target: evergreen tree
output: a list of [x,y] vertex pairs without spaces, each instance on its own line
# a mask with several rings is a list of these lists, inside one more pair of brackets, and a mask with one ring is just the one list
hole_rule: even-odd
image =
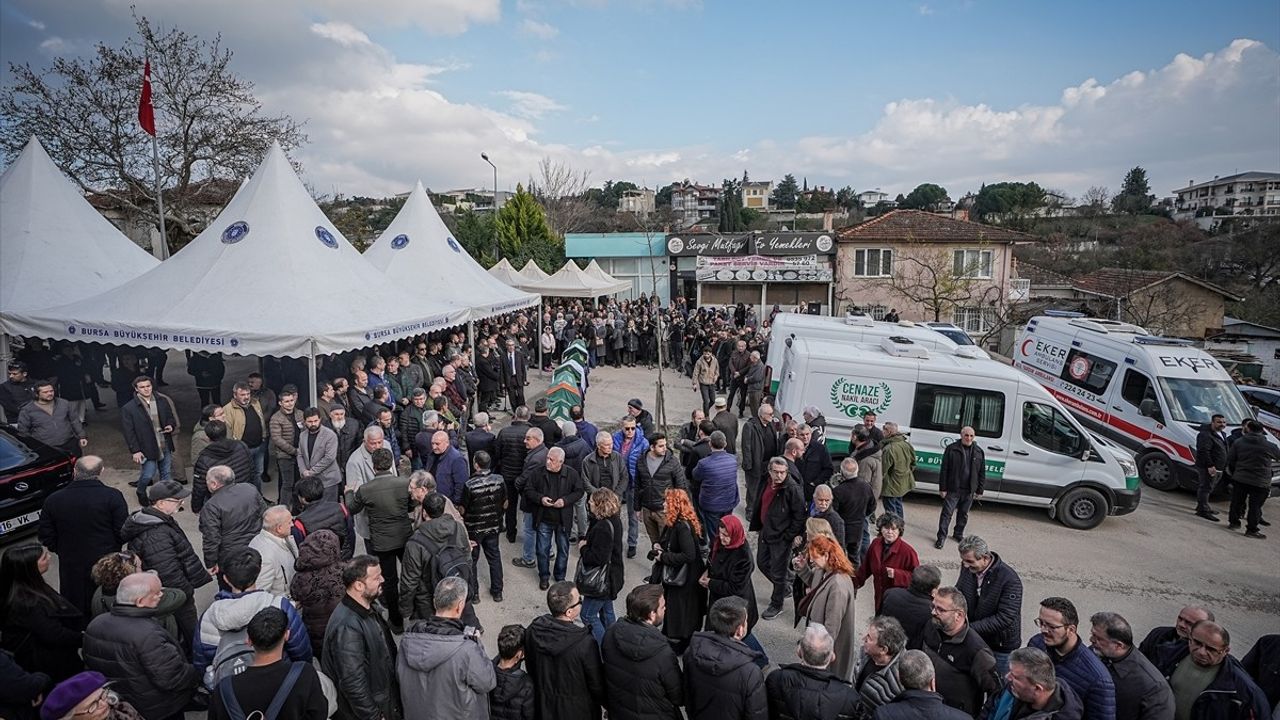
[[945,203],[950,201],[947,191],[939,185],[931,183],[925,183],[918,186],[906,196],[901,204],[903,208],[931,211],[936,211]]
[[720,232],[739,232],[745,229],[742,216],[742,208],[741,189],[734,180],[724,180],[722,184],[721,205],[718,228]]
[[796,206],[799,186],[793,174],[786,174],[783,179],[775,187],[771,197],[771,203],[777,207],[783,209],[794,209]]
[[1124,178],[1121,191],[1112,201],[1113,212],[1133,215],[1147,213],[1150,209],[1155,196],[1150,193],[1150,188],[1145,169],[1138,165],[1128,171]]
[[543,209],[531,194],[518,184],[515,194],[498,211],[495,221],[502,257],[507,258],[515,267],[520,267],[530,258],[546,271],[553,272],[564,264],[564,241],[552,232]]

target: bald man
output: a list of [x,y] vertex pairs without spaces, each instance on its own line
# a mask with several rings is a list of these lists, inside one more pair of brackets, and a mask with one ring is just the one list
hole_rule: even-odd
[[262,530],[249,542],[249,547],[258,551],[262,559],[260,572],[254,585],[258,589],[267,591],[275,595],[289,597],[289,588],[295,573],[295,564],[299,553],[296,541],[292,535],[292,516],[288,508],[282,504],[266,508],[262,517]]
[[436,479],[438,492],[444,495],[455,505],[461,504],[463,489],[470,476],[467,461],[460,451],[452,446],[448,432],[438,429],[431,437],[431,456],[425,459],[425,467]]

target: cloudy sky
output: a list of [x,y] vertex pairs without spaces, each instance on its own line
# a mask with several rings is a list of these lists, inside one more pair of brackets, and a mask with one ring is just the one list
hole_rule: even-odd
[[46,66],[54,56],[89,53],[96,42],[120,44],[132,30],[130,4],[155,21],[209,37],[219,34],[235,54],[234,69],[255,83],[267,110],[305,120],[311,143],[298,152],[309,182],[322,194],[377,195],[406,191],[417,178],[435,190],[493,184],[482,150],[499,165],[502,188],[527,179],[544,156],[590,172],[593,184],[616,178],[655,187],[683,177],[710,183],[749,171],[753,179],[778,179],[787,171],[814,184],[905,192],[923,181],[943,184],[955,198],[987,181],[1034,180],[1077,196],[1094,184],[1117,189],[1127,168],[1144,165],[1159,196],[1187,183],[1244,170],[1280,171],[1280,8],[1276,0],[1136,2],[984,0],[768,2],[761,0],[447,0],[0,0],[0,59],[9,82],[8,62]]

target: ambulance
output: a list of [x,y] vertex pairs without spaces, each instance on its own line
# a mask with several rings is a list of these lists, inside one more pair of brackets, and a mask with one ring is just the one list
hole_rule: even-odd
[[1140,503],[1141,489],[1132,455],[1116,445],[1091,434],[1037,382],[1007,365],[944,347],[930,348],[907,337],[895,336],[857,342],[824,340],[799,337],[783,339],[776,408],[798,417],[804,405],[815,404],[827,419],[826,446],[835,457],[849,455],[849,435],[867,411],[875,411],[881,423],[892,421],[907,433],[915,450],[917,491],[936,493],[942,454],[947,445],[958,440],[962,426],[972,426],[987,459],[984,501],[1041,507],[1066,526],[1078,529],[1096,528],[1107,516],[1132,513]]
[[847,315],[843,318],[795,313],[778,313],[771,326],[770,340],[766,365],[766,378],[770,395],[777,397],[779,377],[775,370],[781,366],[786,340],[800,337],[841,341],[877,340],[892,336],[905,337],[928,349],[954,353],[958,347],[967,348],[959,352],[977,358],[989,358],[985,351],[972,344],[961,346],[946,335],[927,326],[906,321],[895,323],[876,321],[865,315]]
[[1217,360],[1187,340],[1155,336],[1136,325],[1072,313],[1052,312],[1030,319],[1020,333],[1013,350],[1013,366],[1036,380],[1088,427],[1116,441],[1134,453],[1142,481],[1159,490],[1193,489],[1198,482],[1194,467],[1196,435],[1215,413],[1225,416],[1229,432],[1254,415],[1245,399]]

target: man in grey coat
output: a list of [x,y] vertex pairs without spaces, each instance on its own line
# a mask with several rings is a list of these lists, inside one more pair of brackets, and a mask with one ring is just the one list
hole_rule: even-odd
[[16,423],[18,432],[57,449],[79,457],[88,441],[80,418],[69,402],[56,396],[55,389],[51,382],[42,380],[35,384],[35,399],[22,407],[18,414]]
[[[199,527],[203,540],[202,549],[204,565],[216,571],[224,560],[241,550],[245,549],[262,528],[262,514],[268,506],[258,490],[251,482],[237,483],[233,472],[228,466],[214,466],[206,473],[206,482],[212,495],[200,510]],[[217,576],[220,585],[224,582],[220,572]]]
[[588,524],[586,504],[588,497],[598,489],[611,489],[620,499],[625,497],[629,482],[629,476],[620,453],[614,452],[612,438],[607,432],[596,435],[595,450],[582,460],[582,474],[585,490],[575,509],[575,530],[573,535],[579,538],[585,538]]
[[[317,408],[309,408],[303,413],[304,432],[299,439],[296,456],[299,479],[314,477],[319,478],[324,489],[324,500],[337,501],[342,480],[341,469],[338,464],[338,436],[333,430],[324,426],[321,411]],[[298,507],[290,507],[296,512]]]
[[496,687],[496,675],[493,663],[487,657],[476,628],[464,625],[461,619],[468,594],[467,580],[456,577],[448,577],[438,582],[433,595],[435,616],[410,624],[403,636],[396,669],[407,720],[443,717],[465,720],[487,720],[489,716],[489,692]]

